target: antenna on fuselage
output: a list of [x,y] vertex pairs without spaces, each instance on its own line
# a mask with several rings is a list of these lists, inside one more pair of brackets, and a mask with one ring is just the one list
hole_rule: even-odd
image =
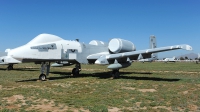
[[78,42],[79,42],[79,39],[74,39]]

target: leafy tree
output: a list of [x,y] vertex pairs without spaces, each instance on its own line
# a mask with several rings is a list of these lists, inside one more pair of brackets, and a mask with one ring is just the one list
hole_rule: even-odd
[[180,57],[180,60],[184,60],[184,58],[182,57]]

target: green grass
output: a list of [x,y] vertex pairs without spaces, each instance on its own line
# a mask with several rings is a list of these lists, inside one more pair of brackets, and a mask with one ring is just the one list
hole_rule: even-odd
[[[75,78],[71,77],[71,71],[74,66],[57,68],[52,66],[50,75],[48,81],[37,81],[40,73],[40,65],[36,65],[30,63],[14,65],[14,70],[10,71],[5,70],[6,66],[0,66],[0,108],[1,112],[26,111],[63,111],[70,112],[76,110],[80,111],[105,112],[112,111],[112,109],[117,109],[117,111],[131,112],[132,111],[162,111],[166,112],[171,111],[200,111],[200,64],[190,63],[183,63],[179,62],[175,63],[164,63],[160,62],[150,63],[143,63],[135,62],[129,67],[124,69],[120,69],[121,75],[120,79],[110,79],[110,70],[106,69],[106,66],[92,65],[82,65],[81,75]],[[17,98],[16,95],[21,96],[21,98]],[[43,108],[38,106],[43,106],[49,108]]]

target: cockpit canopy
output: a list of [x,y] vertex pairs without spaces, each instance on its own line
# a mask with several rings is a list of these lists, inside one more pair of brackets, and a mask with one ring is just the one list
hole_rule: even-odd
[[53,42],[63,40],[63,39],[55,35],[49,34],[41,34],[37,36],[29,42],[27,44],[31,45],[32,44],[37,44],[42,43]]

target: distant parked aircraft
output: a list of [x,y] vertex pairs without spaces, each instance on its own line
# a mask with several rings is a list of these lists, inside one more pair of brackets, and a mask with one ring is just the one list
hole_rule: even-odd
[[[0,58],[0,65],[8,65],[7,70],[12,70],[13,69],[13,65],[16,64],[21,63],[21,61],[15,59],[10,56],[7,55],[7,54],[10,50],[11,49],[6,49],[6,50],[3,57],[2,55]],[[7,53],[6,54],[6,52],[7,52]]]
[[175,56],[172,58],[165,58],[163,61],[167,63],[168,62],[176,62],[177,61]]

